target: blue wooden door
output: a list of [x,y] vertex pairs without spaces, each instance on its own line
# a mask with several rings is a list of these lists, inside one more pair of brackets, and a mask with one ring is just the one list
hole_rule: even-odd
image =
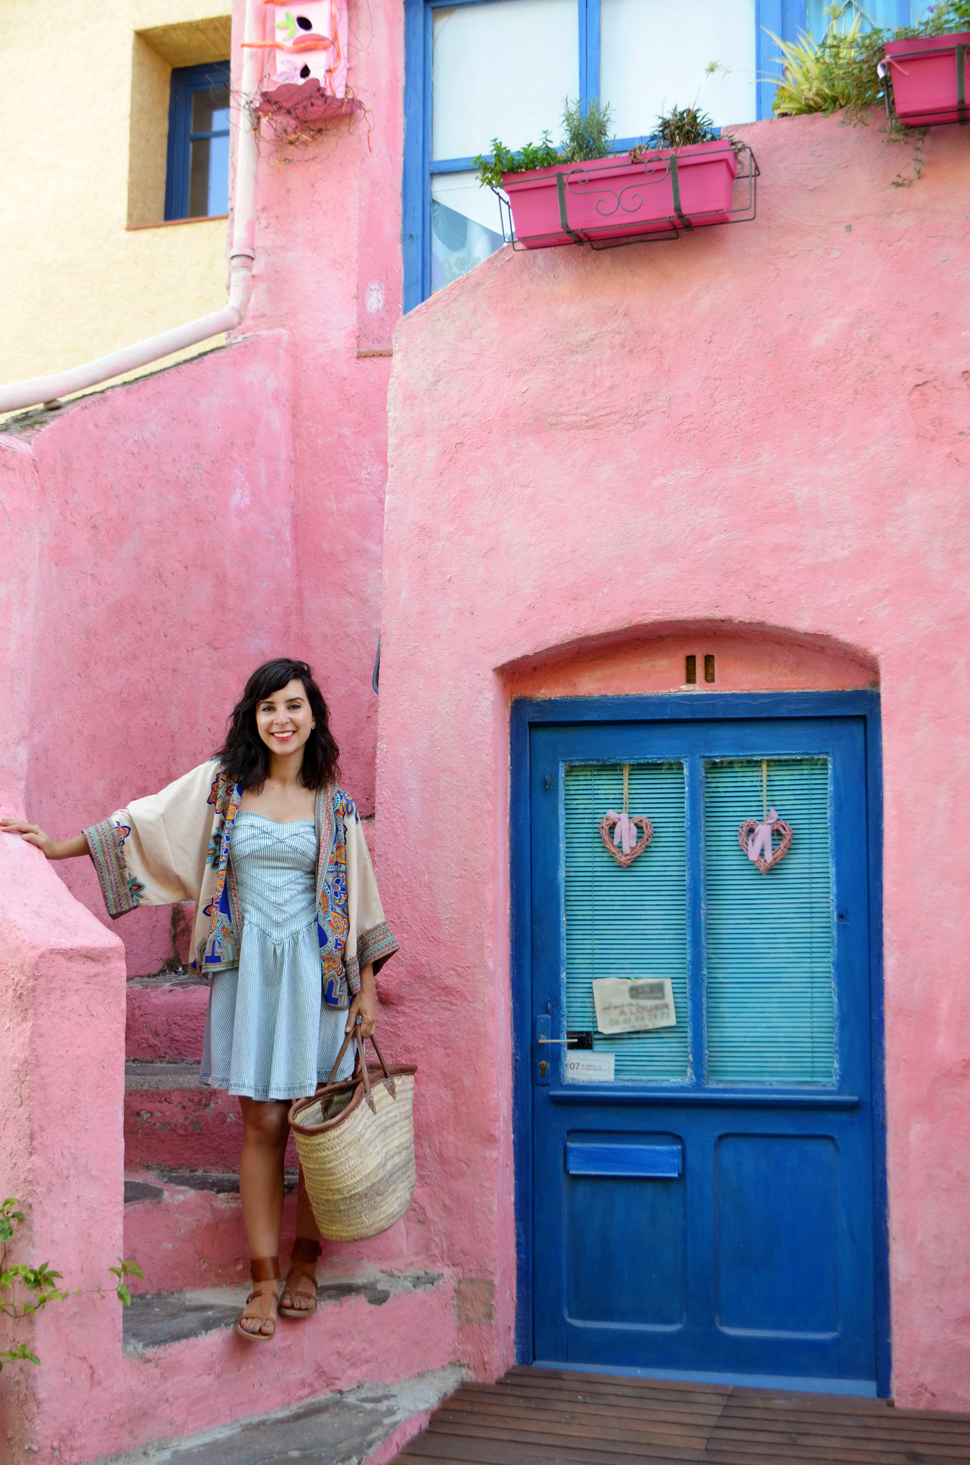
[[[873,1154],[866,737],[864,717],[693,718],[685,720],[539,724],[528,729],[531,1015],[531,1211],[523,1232],[531,1243],[532,1357],[541,1363],[778,1380],[815,1380],[818,1388],[875,1393],[877,1237]],[[602,977],[667,979],[673,999],[675,1025],[609,1037],[599,1032],[591,983]],[[762,822],[769,804],[794,832],[785,858],[763,874],[741,847],[738,828],[747,818]],[[624,780],[629,813],[651,820],[652,842],[624,869],[602,843],[600,821],[623,808]]]

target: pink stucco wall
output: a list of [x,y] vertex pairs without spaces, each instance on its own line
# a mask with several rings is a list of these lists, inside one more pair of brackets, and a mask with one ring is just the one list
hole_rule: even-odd
[[[247,672],[280,651],[311,661],[332,705],[344,780],[366,815],[373,813],[376,704],[370,680],[379,629],[387,386],[393,325],[399,313],[403,41],[400,9],[351,4],[351,84],[369,112],[333,121],[313,146],[292,150],[261,147],[254,299],[247,319],[229,347],[69,405],[33,428],[0,435],[0,682],[8,712],[0,748],[0,808],[28,815],[62,838],[210,755]],[[171,912],[146,910],[109,924],[87,861],[54,867],[9,835],[0,839],[0,1010],[6,1060],[0,1066],[0,1190],[23,1197],[29,1218],[18,1257],[50,1256],[85,1295],[44,1313],[28,1331],[43,1366],[5,1369],[0,1386],[0,1458],[80,1461],[221,1423],[366,1380],[393,1380],[461,1359],[481,1372],[486,1304],[463,1298],[461,1274],[444,1261],[431,1186],[435,1137],[432,1084],[419,1093],[421,1182],[406,1223],[361,1248],[327,1248],[326,1264],[339,1276],[365,1265],[434,1273],[441,1280],[376,1307],[350,1298],[304,1331],[283,1329],[273,1349],[251,1349],[227,1332],[193,1340],[138,1358],[121,1354],[121,1306],[95,1296],[126,1243],[122,1226],[124,975],[155,973],[175,952]],[[413,1008],[402,1002],[381,1023],[392,1055],[407,1047]],[[163,1257],[155,1285],[184,1286],[186,1273]],[[72,1131],[51,1100],[60,1090],[79,1131]]]
[[970,156],[958,128],[933,130],[926,140],[923,176],[906,188],[915,143],[888,143],[875,116],[865,128],[809,116],[742,128],[763,169],[757,222],[705,231],[675,243],[597,253],[584,248],[499,254],[405,318],[397,330],[391,391],[378,779],[378,839],[386,904],[405,948],[387,980],[393,996],[431,978],[459,1082],[446,1096],[442,1122],[465,1163],[441,1151],[442,1225],[446,1250],[498,1279],[495,1365],[509,1359],[513,1274],[508,898],[508,717],[510,696],[667,690],[682,685],[684,654],[717,652],[718,690],[880,685],[884,718],[886,1015],[894,1390],[900,1404],[970,1408],[970,1281],[967,1044],[970,998],[961,963],[970,935],[965,893],[970,872],[955,776],[970,752],[965,667],[968,383],[964,298],[970,274],[966,209]]
[[[23,733],[10,740],[11,755],[24,776],[29,816],[62,838],[210,756],[248,671],[273,654],[308,658],[332,704],[344,780],[367,815],[373,812],[376,703],[370,684],[379,628],[381,541],[386,452],[386,389],[393,324],[400,313],[400,179],[403,132],[403,20],[392,8],[351,5],[351,87],[369,111],[330,121],[313,144],[280,148],[268,138],[261,143],[254,302],[233,346],[70,405],[43,427],[3,441],[2,481],[24,480],[14,493],[38,568],[36,580],[18,573],[15,556],[4,560],[0,600],[26,647],[30,690]],[[138,911],[114,928],[126,944],[129,976],[155,972],[175,954],[170,911]],[[92,868],[78,861],[57,871],[80,901],[105,919]]]

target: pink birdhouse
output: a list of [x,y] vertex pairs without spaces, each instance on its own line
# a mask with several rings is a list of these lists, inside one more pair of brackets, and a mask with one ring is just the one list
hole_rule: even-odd
[[357,108],[347,93],[348,62],[347,51],[348,16],[346,0],[307,0],[289,5],[263,0],[273,19],[267,28],[266,40],[260,44],[266,55],[259,110],[264,115],[285,113],[307,119],[326,116]]

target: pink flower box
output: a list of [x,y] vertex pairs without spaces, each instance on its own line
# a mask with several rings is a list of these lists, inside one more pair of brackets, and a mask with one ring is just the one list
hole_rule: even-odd
[[967,121],[967,52],[970,45],[970,31],[893,41],[886,44],[884,60],[880,65],[880,74],[890,73],[895,114],[900,121],[911,126],[963,122]]
[[627,153],[580,164],[562,164],[553,167],[503,175],[503,187],[510,201],[517,244],[530,250],[574,243],[619,240],[644,235],[673,232],[730,221],[734,181],[738,172],[738,159],[729,141],[716,141],[653,152],[635,163]]

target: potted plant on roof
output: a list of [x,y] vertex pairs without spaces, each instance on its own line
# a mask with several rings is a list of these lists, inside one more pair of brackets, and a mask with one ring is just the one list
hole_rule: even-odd
[[944,4],[930,5],[928,17],[917,27],[896,32],[894,39],[887,41],[877,70],[886,83],[887,110],[908,127],[967,122],[968,52],[970,45],[970,9],[965,0],[949,0]]
[[[546,132],[538,145],[529,144],[516,152],[493,139],[491,154],[474,159],[482,184],[491,186],[510,208],[517,247],[532,249],[587,242],[598,248],[642,238],[675,238],[688,229],[730,222],[733,217],[753,217],[756,165],[748,147],[717,135],[709,118],[695,107],[675,108],[659,117],[655,134],[626,153],[614,153],[610,131],[610,109],[594,100],[584,109],[567,99],[563,116],[564,143],[557,149]],[[749,200],[744,210],[733,209],[733,189],[738,175],[749,181]],[[739,162],[746,159],[746,170],[739,175]]]

